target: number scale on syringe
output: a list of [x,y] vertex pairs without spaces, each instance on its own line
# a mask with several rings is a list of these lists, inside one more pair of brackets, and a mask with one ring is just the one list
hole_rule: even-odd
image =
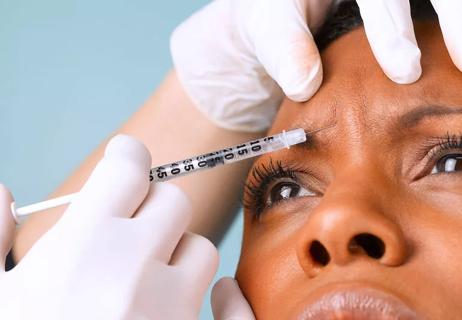
[[270,152],[276,151],[306,141],[306,135],[304,129],[297,129],[266,137],[210,153],[205,154],[153,168],[150,171],[150,181],[166,181],[176,177],[192,173],[200,170],[204,170],[254,157]]

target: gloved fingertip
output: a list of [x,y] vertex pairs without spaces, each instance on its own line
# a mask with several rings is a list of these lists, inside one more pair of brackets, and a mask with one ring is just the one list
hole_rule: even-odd
[[142,167],[142,168],[149,169],[151,165],[151,157],[150,153],[147,149],[142,142],[128,135],[122,134],[118,134],[111,139],[107,145],[105,150],[104,157],[117,158],[127,159],[133,161]]
[[400,45],[393,50],[385,46],[379,50],[375,50],[374,53],[383,71],[389,79],[399,84],[410,84],[418,80],[422,74],[422,70],[420,62],[421,58],[421,52],[417,45],[412,41],[403,41],[398,42]]
[[1,197],[3,201],[3,199],[8,200],[8,198],[10,202],[14,201],[13,197],[11,193],[7,187],[2,183],[0,181],[0,197]]
[[64,214],[63,218],[72,220],[72,224],[78,222],[84,224],[91,223],[107,217],[118,217],[131,218],[143,201],[147,194],[150,188],[149,177],[149,172],[151,165],[151,157],[149,152],[145,146],[139,141],[127,135],[117,135],[109,141],[106,147],[103,159],[100,160],[84,185]]
[[1,210],[1,214],[6,216],[2,216],[3,219],[7,219],[10,220],[10,216],[13,222],[15,222],[14,212],[14,199],[11,193],[7,187],[4,184],[0,183],[0,205],[2,206]]
[[418,80],[422,73],[421,62],[421,52],[416,42],[415,36],[413,32],[408,32],[402,33],[396,32],[396,34],[390,33],[384,34],[382,38],[378,33],[377,35],[377,30],[369,30],[368,34],[366,29],[366,33],[374,55],[382,69],[389,79],[399,84],[410,84]]
[[242,293],[236,280],[230,277],[226,277],[219,280],[214,286],[212,290],[211,300],[214,319],[219,320],[254,320],[255,317],[251,308]]
[[297,81],[294,79],[293,83],[289,86],[283,88],[285,95],[290,99],[297,102],[304,102],[310,99],[317,91],[322,83],[323,77],[322,66],[320,61],[319,64],[315,65],[309,70],[304,75],[300,74]]
[[222,297],[220,296],[233,288],[231,287],[238,286],[237,282],[234,278],[230,277],[223,277],[215,283],[212,289],[212,299],[216,300],[217,299]]
[[303,39],[292,45],[285,58],[281,60],[275,78],[287,97],[298,102],[306,101],[314,95],[321,85],[323,77],[323,72],[321,59],[317,48],[312,39],[308,35],[304,35]]
[[411,84],[417,81],[421,77],[422,71],[420,64],[421,63],[418,63],[411,66],[408,68],[403,68],[399,70],[386,72],[387,76],[394,82],[398,84]]
[[11,216],[12,220],[13,218],[11,210],[11,205],[14,201],[14,199],[11,193],[7,187],[4,184],[0,183],[0,197],[1,213],[4,214],[4,212],[9,212],[7,213]]
[[193,208],[190,200],[186,194],[181,188],[174,184],[167,182],[163,182],[159,183],[156,183],[156,187],[153,193],[153,202],[156,202],[169,205],[169,210],[179,214],[181,214],[182,219],[187,221],[188,225],[192,217]]

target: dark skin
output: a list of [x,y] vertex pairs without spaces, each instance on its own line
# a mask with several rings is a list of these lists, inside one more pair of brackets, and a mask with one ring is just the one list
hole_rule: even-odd
[[[395,295],[421,316],[431,319],[461,319],[462,311],[462,160],[456,160],[462,153],[462,75],[449,58],[438,24],[434,22],[417,22],[414,27],[422,54],[423,76],[416,84],[398,86],[385,76],[373,56],[362,28],[353,31],[336,40],[323,52],[324,82],[318,93],[307,103],[284,102],[270,133],[276,133],[293,128],[317,129],[335,122],[335,126],[315,134],[309,142],[290,149],[263,156],[255,162],[254,169],[272,165],[293,169],[295,176],[272,179],[262,193],[259,216],[252,196],[246,195],[244,201],[251,206],[245,210],[244,233],[241,257],[236,276],[240,286],[258,319],[290,319],[299,306],[316,300],[322,293],[345,287],[370,287]],[[249,174],[248,184],[255,186],[259,182]],[[455,163],[450,155],[456,155]],[[356,236],[368,234],[361,239]],[[448,134],[455,139],[446,139]]]

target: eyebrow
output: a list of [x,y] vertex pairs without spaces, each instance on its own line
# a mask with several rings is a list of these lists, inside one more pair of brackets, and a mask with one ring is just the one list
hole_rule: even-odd
[[[320,142],[318,140],[316,137],[316,133],[322,130],[312,128],[308,128],[304,127],[304,128],[306,135],[306,141],[293,146],[290,148],[303,149],[308,150],[312,150],[314,149],[316,144]],[[301,127],[303,126],[298,126]]]
[[[400,127],[407,128],[411,128],[416,126],[423,120],[427,118],[436,117],[444,117],[452,115],[462,115],[462,107],[434,106],[420,106],[405,113],[398,118],[398,123]],[[319,143],[319,139],[317,138],[315,133],[321,128],[317,127],[308,127],[300,125],[298,127],[304,127],[306,133],[308,134],[305,142],[295,145],[293,148],[309,150],[313,150],[318,143]],[[315,134],[310,134],[312,132]]]
[[416,126],[423,120],[430,117],[443,117],[458,114],[462,114],[462,108],[458,108],[443,106],[421,106],[423,107],[418,107],[400,116],[398,122],[399,126],[405,128],[411,128]]

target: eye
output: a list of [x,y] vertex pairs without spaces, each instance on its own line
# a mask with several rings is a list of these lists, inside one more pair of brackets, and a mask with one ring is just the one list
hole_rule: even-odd
[[283,165],[281,161],[274,161],[271,159],[266,163],[262,163],[254,167],[249,175],[251,179],[245,184],[243,205],[246,212],[250,212],[255,218],[259,218],[272,206],[284,201],[289,201],[293,198],[308,196],[318,197],[320,193],[312,190],[311,188],[306,189],[300,181],[305,181],[306,185],[314,184],[310,174],[302,168],[293,165]]
[[453,172],[462,171],[462,154],[450,154],[444,156],[437,161],[431,172],[431,174],[445,173],[449,173]]
[[314,192],[307,190],[296,183],[292,182],[278,182],[275,186],[271,188],[266,202],[268,206],[273,205],[281,201],[287,200],[291,198],[306,196],[317,196]]

